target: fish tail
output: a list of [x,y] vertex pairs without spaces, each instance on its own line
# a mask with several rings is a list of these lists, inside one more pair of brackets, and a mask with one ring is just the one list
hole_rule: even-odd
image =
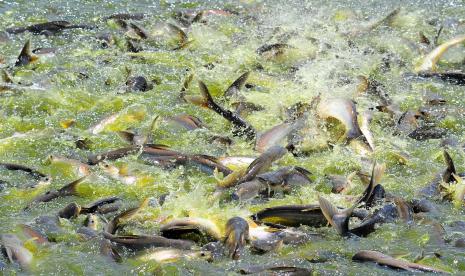
[[37,56],[32,54],[31,47],[31,42],[29,38],[24,45],[19,56],[18,56],[15,66],[23,66],[27,65],[32,62],[33,62],[39,58]]
[[326,199],[320,196],[318,198],[321,210],[323,214],[327,220],[337,231],[341,235],[347,235],[348,231],[348,224],[349,218],[355,206],[345,210],[339,210],[332,204]]

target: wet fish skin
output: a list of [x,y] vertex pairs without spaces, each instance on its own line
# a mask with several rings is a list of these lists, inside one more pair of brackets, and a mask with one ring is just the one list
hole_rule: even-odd
[[113,197],[104,198],[96,201],[86,206],[81,207],[81,213],[84,214],[90,214],[98,212],[100,208],[101,208],[106,205],[114,203],[117,201],[122,200],[118,197],[113,196]]
[[28,31],[34,34],[39,34],[52,35],[57,33],[65,29],[83,28],[84,29],[93,29],[94,27],[90,25],[81,24],[83,25],[76,24],[72,24],[67,21],[49,21],[51,22],[40,23],[32,25],[25,27],[12,28],[6,29],[7,33],[16,34],[22,33]]
[[147,206],[148,206],[149,199],[147,198],[143,200],[139,206],[125,210],[113,218],[107,225],[104,231],[110,234],[115,234],[115,233],[120,225],[124,220],[128,220],[135,216],[140,211]]
[[227,221],[226,226],[226,232],[224,242],[227,249],[227,253],[229,258],[236,260],[240,258],[241,253],[244,248],[246,243],[249,239],[249,226],[246,220],[240,217],[233,217]]
[[71,219],[71,218],[75,218],[80,214],[81,210],[81,206],[74,202],[69,204],[59,211],[58,215],[60,218]]
[[127,156],[136,153],[140,150],[141,147],[137,145],[132,145],[134,146],[130,146],[110,151],[102,153],[90,155],[88,157],[88,162],[86,162],[90,165],[96,165],[105,160],[116,160]]
[[263,181],[259,179],[254,179],[254,180],[243,182],[237,186],[235,192],[230,196],[234,200],[241,201],[245,201],[256,197],[257,196],[262,193],[270,192],[269,190],[269,186]]
[[358,236],[364,237],[375,231],[376,224],[381,224],[385,223],[394,222],[398,218],[398,214],[397,207],[393,204],[387,204],[382,207],[369,216],[356,227],[350,230],[350,233],[354,234]]
[[99,243],[100,249],[100,254],[103,256],[105,256],[114,261],[119,263],[120,262],[123,260],[121,256],[118,252],[113,246],[111,242],[107,239],[106,240],[105,238],[100,240],[100,245]]
[[279,146],[273,146],[263,153],[258,157],[249,165],[245,174],[238,182],[239,183],[250,181],[254,178],[259,174],[264,172],[270,168],[273,163],[283,157],[287,153],[287,149],[283,147]]
[[277,234],[271,236],[271,238],[265,239],[261,239],[253,240],[251,243],[251,250],[256,253],[258,254],[262,254],[273,251],[275,252],[279,250],[282,246],[284,242],[282,238]]
[[258,212],[252,216],[253,220],[265,223],[269,223],[293,227],[297,227],[301,225],[307,225],[313,227],[320,227],[325,226],[327,222],[321,210],[319,205],[285,205],[283,206],[278,206],[274,207],[266,208]]
[[311,269],[282,265],[284,266],[268,265],[264,266],[260,265],[256,266],[251,266],[243,268],[239,270],[239,273],[245,275],[249,274],[272,275],[280,275],[305,276],[312,275],[312,271]]
[[393,257],[389,256],[377,251],[365,250],[361,250],[355,254],[351,259],[355,261],[366,262],[374,262],[380,265],[384,265],[392,268],[404,270],[412,272],[418,271],[429,272],[444,274],[450,274],[442,270],[427,266],[393,258]]
[[141,13],[118,13],[102,18],[105,20],[113,19],[126,20],[141,20],[145,18],[146,16],[145,14]]
[[112,242],[125,247],[134,251],[138,251],[155,247],[170,247],[180,249],[184,249],[189,250],[193,248],[194,243],[186,240],[170,239],[161,236],[149,235],[133,235],[119,236],[115,236],[106,232],[103,232],[104,237]]
[[140,92],[145,92],[150,90],[153,88],[153,84],[149,82],[148,82],[146,78],[142,76],[137,76],[129,78],[126,82],[127,90],[127,91]]
[[186,217],[184,218],[180,218],[174,219],[160,227],[160,231],[163,237],[177,239],[191,239],[197,242],[202,242],[206,241],[208,242],[221,240],[222,236],[221,237],[220,231],[215,223],[207,219],[190,217]]
[[465,72],[460,72],[453,71],[449,72],[421,72],[416,75],[421,78],[425,78],[430,79],[428,78],[438,79],[445,82],[457,85],[464,86],[465,84]]

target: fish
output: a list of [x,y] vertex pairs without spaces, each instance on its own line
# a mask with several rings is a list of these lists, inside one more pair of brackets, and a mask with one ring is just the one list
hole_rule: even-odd
[[403,270],[411,272],[415,272],[417,271],[437,273],[444,274],[449,274],[448,272],[428,266],[420,264],[408,262],[408,261],[393,258],[393,257],[386,255],[378,251],[366,250],[361,250],[355,254],[352,258],[352,260],[362,262],[374,262],[378,264],[383,266],[387,266],[391,268]]
[[377,19],[358,29],[353,30],[344,34],[345,35],[349,37],[357,37],[368,33],[383,25],[387,25],[391,24],[394,18],[398,15],[401,10],[400,8],[396,8],[381,19]]
[[360,224],[350,230],[350,233],[359,236],[364,237],[368,235],[376,230],[376,225],[385,223],[394,222],[398,217],[398,210],[395,204],[391,204],[389,203],[376,210],[373,214],[364,219]]
[[229,175],[232,171],[228,168],[220,163],[218,159],[212,156],[197,154],[191,155],[172,150],[167,147],[163,145],[151,144],[146,144],[143,148],[140,158],[150,164],[159,165],[163,167],[168,168],[177,166],[182,165],[188,165],[196,167],[201,171],[208,174],[213,174],[215,170],[224,174],[222,175]]
[[85,227],[87,227],[93,230],[97,230],[98,226],[98,217],[96,215],[89,213],[89,215],[88,213],[84,222]]
[[276,161],[283,157],[287,153],[287,149],[281,146],[273,146],[267,150],[254,160],[248,167],[244,175],[238,182],[239,183],[250,181],[254,178],[259,174],[267,171],[272,165]]
[[133,77],[129,78],[126,82],[127,90],[129,92],[145,92],[150,90],[153,89],[153,85],[152,83],[147,81],[145,77],[141,76],[135,76],[137,77]]
[[212,253],[208,251],[204,250],[184,250],[172,248],[152,248],[154,249],[149,249],[145,251],[135,258],[144,262],[151,261],[155,261],[158,263],[167,263],[179,261],[181,259],[191,260],[200,259],[208,261],[212,261]]
[[227,249],[227,254],[229,258],[236,260],[240,258],[241,253],[245,246],[247,241],[249,240],[249,227],[248,222],[244,219],[240,217],[233,217],[227,221],[226,226],[226,230],[224,242]]
[[151,123],[147,129],[146,131],[142,132],[143,131],[138,131],[132,132],[127,130],[125,131],[117,131],[116,133],[124,140],[134,145],[138,145],[141,146],[145,144],[149,144],[153,142],[153,138],[152,135],[153,131],[156,127],[158,122],[159,116],[155,116]]
[[31,42],[29,38],[25,43],[15,63],[15,67],[25,66],[38,60],[38,57],[32,53],[31,48]]
[[453,38],[449,40],[438,46],[422,59],[420,63],[414,69],[415,73],[426,72],[436,72],[437,68],[437,63],[445,52],[451,47],[459,44],[465,42],[465,35],[461,35]]
[[260,47],[256,50],[256,53],[263,57],[267,59],[271,59],[276,57],[282,55],[286,49],[294,48],[294,47],[288,44],[282,43],[277,43],[275,44],[266,44]]
[[103,131],[106,127],[107,126],[115,122],[119,115],[120,114],[116,113],[106,117],[88,129],[88,132],[95,135]]
[[29,174],[33,177],[39,179],[44,179],[48,177],[47,175],[33,168],[29,167],[25,165],[10,163],[0,162],[0,167],[2,167],[8,170],[15,171],[21,171],[25,172]]
[[189,250],[193,248],[194,243],[192,241],[175,239],[169,239],[161,236],[151,235],[134,235],[116,236],[111,234],[107,232],[103,232],[103,236],[107,239],[114,243],[118,245],[123,246],[131,250],[138,251],[155,247],[168,247],[172,248]]
[[114,19],[125,20],[141,20],[145,18],[146,16],[146,14],[142,13],[117,13],[109,16],[104,17],[103,19],[106,20]]
[[237,186],[236,190],[232,193],[231,198],[234,200],[239,201],[243,201],[248,200],[254,198],[260,194],[267,194],[269,195],[271,191],[270,190],[269,186],[263,181],[259,179],[254,179],[250,181],[243,182]]
[[71,219],[71,218],[75,218],[80,214],[81,210],[81,206],[74,202],[69,204],[59,211],[58,215],[60,218]]
[[303,268],[299,267],[282,265],[283,266],[273,265],[258,265],[254,266],[243,267],[238,272],[243,275],[253,274],[264,275],[296,275],[294,276],[303,275],[312,275],[313,271],[312,269]]
[[131,145],[133,146],[124,147],[119,149],[113,150],[110,151],[97,154],[93,154],[88,156],[88,160],[87,164],[92,165],[96,165],[105,160],[107,161],[111,161],[119,159],[138,152],[141,150],[141,146],[135,145]]
[[295,123],[281,123],[262,133],[258,135],[256,141],[255,148],[258,152],[263,153],[269,148],[275,145],[279,145],[286,137],[294,131],[297,127]]
[[260,194],[271,196],[271,192],[284,191],[288,191],[295,187],[308,184],[312,182],[309,178],[310,172],[300,167],[284,167],[275,171],[259,174],[252,180],[244,182],[238,185],[236,190],[232,195],[232,199],[241,201],[253,198]]
[[76,170],[77,175],[81,176],[86,176],[90,174],[91,173],[90,169],[91,170],[89,165],[82,162],[80,160],[72,159],[62,156],[53,155],[49,155],[47,159],[47,163],[62,163],[67,164],[75,168]]
[[426,71],[428,72],[421,72],[417,73],[418,77],[422,78],[431,79],[429,78],[440,80],[451,84],[464,86],[465,84],[465,73],[460,71],[437,72],[430,72]]
[[370,130],[369,126],[373,118],[373,112],[369,110],[365,111],[361,114],[361,122],[360,129],[368,144],[372,152],[375,150],[375,146],[373,134]]
[[126,32],[126,36],[127,36],[134,39],[142,39],[144,40],[149,38],[150,36],[148,32],[142,27],[132,22],[129,22],[128,27],[128,31]]
[[233,82],[225,91],[223,95],[225,97],[229,99],[230,98],[239,96],[240,91],[244,86],[250,74],[250,72],[248,71],[244,73]]
[[203,98],[203,106],[207,107],[229,121],[234,125],[235,129],[233,132],[234,135],[242,136],[243,135],[249,140],[253,140],[256,136],[256,132],[254,128],[248,123],[237,115],[229,110],[225,109],[217,104],[213,99],[208,90],[207,86],[201,81],[199,81],[199,85],[201,94]]
[[207,219],[190,217],[174,219],[160,227],[160,231],[163,237],[174,239],[190,239],[197,242],[203,242],[205,243],[213,241],[217,241],[221,240],[221,233],[217,225],[213,222]]
[[34,34],[53,35],[58,33],[66,29],[74,29],[78,28],[85,29],[93,29],[94,27],[90,25],[81,24],[73,24],[67,21],[49,21],[51,22],[40,23],[32,25],[25,27],[21,27],[7,28],[6,31],[11,34],[19,34],[27,31]]
[[105,229],[105,232],[111,234],[115,234],[118,229],[123,221],[126,221],[130,219],[140,212],[143,209],[148,206],[149,201],[148,197],[142,201],[140,205],[136,207],[128,209],[122,212],[113,218],[107,225]]
[[179,115],[166,118],[171,122],[173,122],[181,126],[187,130],[190,131],[201,128],[205,127],[204,123],[198,118],[194,116],[185,114],[181,114],[183,115]]
[[336,194],[340,193],[344,193],[352,184],[351,182],[353,178],[357,173],[353,172],[346,177],[338,175],[328,175],[327,177],[329,181],[331,184],[332,188],[331,192]]
[[49,241],[46,236],[45,236],[41,233],[35,229],[31,226],[26,224],[21,224],[17,225],[19,226],[26,237],[33,239],[36,244],[44,245],[49,244]]
[[100,199],[86,206],[82,206],[81,209],[81,213],[84,214],[90,214],[97,213],[104,214],[106,213],[102,212],[102,208],[117,201],[122,200],[118,197],[112,196],[114,197],[109,197]]
[[349,232],[349,220],[351,215],[353,211],[357,206],[357,204],[355,204],[351,207],[347,209],[340,210],[335,207],[327,200],[319,195],[318,199],[321,210],[324,216],[328,221],[336,230],[341,236],[346,236]]
[[340,98],[336,98],[323,101],[318,105],[317,113],[320,118],[324,119],[335,118],[345,126],[346,131],[343,137],[348,140],[356,139],[363,136],[363,134],[358,123],[356,107],[353,101],[348,99]]
[[133,175],[130,175],[127,171],[127,167],[123,167],[119,168],[106,162],[100,162],[99,165],[102,170],[113,179],[119,181],[124,184],[127,185],[133,185],[137,182],[137,177]]
[[0,242],[7,257],[10,262],[19,264],[21,268],[27,270],[33,260],[33,254],[26,248],[25,248],[23,244],[16,235],[12,234],[2,234],[0,237]]
[[283,244],[283,239],[277,235],[273,235],[271,238],[267,239],[257,239],[252,241],[251,244],[251,249],[254,253],[261,254],[262,254],[274,251],[273,252],[279,251],[282,248]]
[[34,198],[31,203],[27,204],[29,205],[25,207],[25,211],[29,209],[36,204],[42,202],[48,202],[54,199],[59,197],[63,197],[77,195],[77,186],[87,178],[87,176],[84,176],[66,185],[58,190],[50,190],[45,193]]
[[422,196],[430,197],[439,195],[440,191],[440,186],[441,182],[448,183],[455,182],[455,178],[452,176],[457,174],[455,166],[453,161],[449,153],[445,149],[443,152],[443,157],[446,164],[446,169],[440,173],[436,174],[432,182],[428,185],[420,190],[418,194]]
[[264,209],[251,216],[253,220],[264,223],[268,223],[292,227],[297,227],[303,225],[307,225],[313,227],[320,227],[325,226],[327,222],[323,214],[322,214],[320,206],[315,204],[310,205],[289,205],[277,206]]
[[122,257],[121,256],[109,240],[104,238],[100,240],[99,245],[100,250],[100,255],[104,256],[113,261],[118,262],[118,263],[123,261]]

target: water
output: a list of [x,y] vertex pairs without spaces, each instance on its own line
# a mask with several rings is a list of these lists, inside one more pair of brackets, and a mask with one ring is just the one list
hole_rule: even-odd
[[[349,206],[351,202],[343,195],[329,195],[331,188],[324,176],[328,174],[347,175],[358,169],[369,170],[363,158],[387,163],[387,171],[382,183],[388,192],[409,199],[444,168],[439,140],[417,141],[402,135],[394,135],[395,128],[386,114],[378,112],[370,125],[377,149],[371,156],[362,155],[349,145],[337,144],[330,150],[314,151],[303,157],[286,156],[275,166],[298,165],[311,171],[314,184],[260,204],[239,204],[211,197],[217,180],[194,169],[178,168],[170,171],[144,164],[133,155],[111,163],[126,167],[139,178],[135,185],[128,186],[111,178],[98,167],[92,168],[93,176],[77,188],[80,196],[58,199],[38,206],[30,211],[21,211],[35,195],[49,188],[58,188],[79,177],[72,165],[46,162],[49,154],[84,160],[88,154],[102,152],[127,145],[114,131],[129,129],[143,130],[148,128],[154,116],[164,117],[187,114],[199,117],[209,127],[190,132],[181,130],[162,121],[153,133],[156,142],[184,152],[223,156],[258,156],[251,145],[241,138],[233,137],[234,144],[229,148],[207,142],[213,134],[232,136],[230,124],[213,112],[179,101],[178,95],[185,78],[193,72],[195,78],[187,94],[198,95],[197,80],[203,80],[216,98],[243,72],[252,70],[248,82],[255,85],[245,91],[246,100],[264,107],[263,111],[252,113],[245,118],[260,132],[284,121],[284,108],[301,101],[308,102],[319,93],[323,98],[346,97],[355,99],[359,113],[380,104],[376,97],[357,94],[357,76],[371,76],[385,85],[387,92],[402,111],[414,110],[424,105],[422,97],[427,91],[439,94],[447,100],[446,117],[435,121],[460,143],[449,150],[459,172],[463,171],[464,152],[462,148],[465,123],[463,115],[465,88],[438,81],[414,81],[404,78],[427,51],[419,46],[418,32],[422,31],[431,41],[441,21],[444,26],[439,42],[465,33],[464,14],[465,6],[462,1],[320,1],[233,1],[102,1],[0,1],[0,29],[53,20],[65,20],[99,26],[93,30],[68,29],[58,35],[49,37],[27,33],[9,36],[9,40],[0,44],[1,66],[12,72],[16,82],[35,85],[43,90],[27,89],[20,93],[0,92],[0,161],[32,166],[53,177],[50,187],[33,190],[26,188],[33,180],[23,173],[1,170],[0,178],[10,184],[0,192],[0,233],[16,232],[25,241],[17,225],[32,222],[38,215],[53,214],[72,201],[85,205],[104,196],[119,195],[125,207],[135,206],[146,197],[156,198],[165,193],[170,194],[163,206],[150,206],[123,228],[126,233],[157,233],[161,221],[187,216],[209,218],[222,229],[228,218],[238,215],[245,217],[268,206],[315,203],[319,193],[338,205]],[[221,260],[210,263],[199,260],[162,264],[136,261],[125,251],[123,264],[116,264],[101,256],[96,242],[79,240],[76,231],[83,223],[84,217],[60,222],[65,231],[59,242],[50,246],[38,246],[30,241],[25,243],[35,256],[28,273],[37,274],[181,274],[205,274],[232,273],[249,264],[277,263],[312,268],[317,271],[343,275],[366,274],[387,275],[395,272],[370,264],[353,263],[350,258],[360,249],[376,250],[412,261],[424,254],[421,263],[459,274],[465,270],[464,251],[453,246],[455,239],[463,236],[463,231],[451,229],[451,222],[465,220],[463,209],[446,202],[439,204],[440,216],[434,218],[446,229],[446,244],[436,240],[434,225],[418,218],[412,226],[401,223],[385,224],[367,238],[343,239],[332,228],[306,229],[322,236],[302,246],[285,246],[277,253],[254,255],[247,251],[240,261]],[[174,22],[171,16],[176,10],[224,9],[239,12],[237,16],[209,15],[206,24],[194,23],[187,32],[191,43],[184,49],[173,51],[176,40],[142,41],[143,52],[133,54],[127,53],[124,32],[113,22],[105,22],[102,17],[121,12],[148,14],[139,24],[154,34],[159,28],[158,22]],[[56,54],[41,57],[38,62],[24,68],[11,68],[22,46],[30,38],[33,47],[57,47]],[[382,26],[349,42],[343,34],[381,18],[397,7],[403,7],[390,26]],[[282,57],[269,62],[257,56],[255,50],[263,45],[284,41],[293,47]],[[148,92],[124,93],[128,71],[130,76],[143,75],[157,84]],[[439,63],[440,68],[464,70],[463,45],[450,50]],[[85,130],[111,114],[118,114],[117,120],[95,136]],[[104,32],[113,33],[115,44],[103,50],[95,37]],[[92,141],[89,151],[76,149],[74,141],[85,137]],[[394,156],[400,152],[409,154],[407,165],[400,164]],[[364,187],[356,177],[351,195],[359,195]],[[307,260],[330,253],[325,261],[313,264]],[[390,57],[390,67],[383,71],[379,69],[385,57]],[[76,125],[65,129],[59,124],[73,119]],[[11,273],[19,268],[7,267]],[[316,141],[308,139],[311,148]]]

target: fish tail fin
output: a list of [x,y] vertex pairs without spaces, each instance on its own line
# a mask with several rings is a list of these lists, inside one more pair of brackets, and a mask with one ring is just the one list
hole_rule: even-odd
[[250,74],[250,72],[249,71],[244,73],[231,84],[224,93],[224,95],[229,96],[235,92],[241,90],[248,78]]
[[356,205],[361,204],[359,203],[365,202],[369,199],[378,183],[380,182],[383,175],[385,171],[386,167],[384,163],[382,164],[378,164],[375,162],[373,166],[371,177],[369,185],[368,185],[360,198],[355,204]]
[[77,186],[87,178],[87,175],[86,175],[70,183],[58,191],[64,195],[77,195]]
[[31,52],[31,42],[29,38],[25,43],[19,55],[15,64],[15,66],[22,66],[27,65],[32,62],[33,62],[39,58]]
[[201,94],[205,102],[206,107],[208,107],[210,108],[214,103],[213,99],[206,85],[201,81],[199,81],[199,86]]
[[443,181],[447,183],[454,181],[453,174],[456,174],[456,171],[454,163],[451,157],[448,152],[444,150],[443,155],[444,155],[444,159],[447,166],[447,167],[442,176]]
[[323,214],[328,221],[337,231],[341,235],[345,235],[349,232],[348,227],[349,218],[356,206],[355,205],[348,209],[342,210],[338,209],[326,199],[320,196],[318,198],[321,210]]
[[117,131],[116,133],[124,140],[127,142],[132,143],[134,142],[135,133],[128,131]]

